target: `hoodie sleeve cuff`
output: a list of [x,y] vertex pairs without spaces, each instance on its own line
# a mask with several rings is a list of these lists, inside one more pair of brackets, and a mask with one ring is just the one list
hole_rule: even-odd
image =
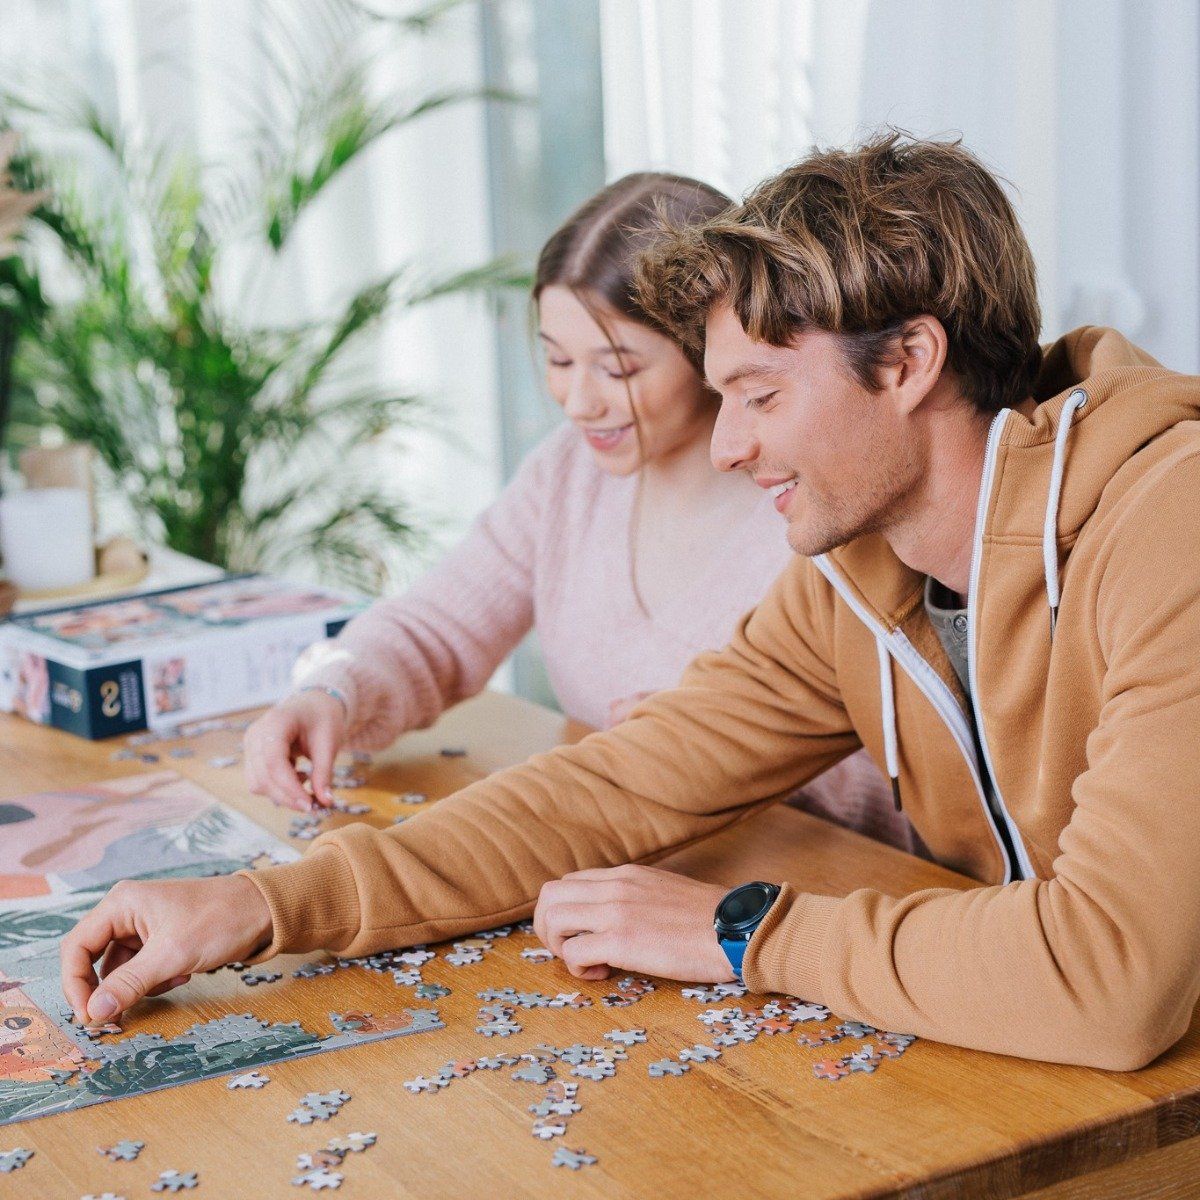
[[270,909],[273,931],[271,941],[249,961],[256,963],[280,953],[304,953],[318,949],[338,950],[351,942],[358,932],[360,923],[360,907],[357,884],[348,859],[336,845],[314,846],[300,861],[239,873],[245,875],[258,887]]
[[828,932],[841,902],[839,898],[799,892],[785,883],[778,897],[752,937],[743,962],[743,980],[752,991],[781,993],[820,1003],[823,990],[821,979],[824,946]]

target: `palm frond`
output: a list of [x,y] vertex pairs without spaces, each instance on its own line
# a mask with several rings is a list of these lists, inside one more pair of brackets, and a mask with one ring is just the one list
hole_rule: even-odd
[[303,213],[341,172],[389,133],[440,109],[474,100],[509,98],[509,94],[490,88],[450,88],[422,97],[415,101],[384,107],[368,100],[364,78],[343,80],[338,105],[324,113],[320,127],[311,130],[303,153],[287,163],[280,164],[268,185],[270,197],[265,230],[270,245],[278,251],[284,246]]
[[0,132],[0,257],[9,257],[16,252],[16,237],[23,225],[27,216],[39,206],[45,197],[45,192],[25,191],[15,186],[10,168],[10,162],[16,149],[18,138],[14,130]]
[[478,292],[491,293],[509,289],[528,290],[532,285],[533,277],[528,268],[522,267],[513,256],[500,256],[485,264],[437,278],[413,290],[408,296],[406,302],[411,307],[453,294]]
[[403,13],[391,13],[363,0],[347,0],[351,5],[361,13],[372,20],[423,34],[430,33],[448,13],[471,1],[469,0],[434,0]]

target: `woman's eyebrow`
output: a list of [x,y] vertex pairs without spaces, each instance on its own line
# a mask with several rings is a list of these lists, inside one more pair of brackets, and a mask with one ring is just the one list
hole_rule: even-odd
[[[634,348],[623,345],[607,345],[595,348],[591,353],[596,356],[616,354],[627,355],[634,355],[639,352]],[[539,329],[538,337],[555,346],[561,348],[560,344],[552,337]]]

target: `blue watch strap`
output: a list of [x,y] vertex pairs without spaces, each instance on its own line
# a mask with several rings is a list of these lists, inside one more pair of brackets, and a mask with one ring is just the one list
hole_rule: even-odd
[[733,939],[719,939],[719,943],[729,962],[737,980],[742,983],[742,966],[745,953],[749,940]]

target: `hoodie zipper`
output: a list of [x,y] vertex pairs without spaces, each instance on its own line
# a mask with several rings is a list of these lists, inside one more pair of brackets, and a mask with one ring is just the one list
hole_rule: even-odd
[[946,683],[899,629],[889,632],[858,600],[842,580],[837,569],[824,554],[812,560],[855,614],[877,639],[883,642],[931,704],[951,733],[970,771],[988,827],[992,834],[1004,865],[1004,883],[1011,882],[1013,877],[1013,858],[988,803],[980,772],[974,734],[958,701]]
[[[970,770],[988,824],[1005,865],[1003,883],[1036,876],[1018,831],[1006,807],[996,781],[982,720],[975,647],[979,634],[976,618],[978,577],[981,564],[984,521],[991,495],[1001,434],[1012,410],[1006,408],[997,414],[989,429],[975,523],[968,600],[968,621],[971,635],[968,642],[968,674],[974,718],[973,728],[948,686],[899,629],[890,633],[858,602],[825,554],[812,559],[863,623],[886,644],[947,725]],[[993,812],[981,774],[981,765],[987,770],[997,812]],[[997,816],[1004,822],[1001,829]]]
[[984,524],[993,486],[1000,439],[1011,410],[1003,409],[992,422],[986,445],[983,475],[980,488],[975,528],[968,596],[968,674],[975,729],[983,762],[990,780],[993,799],[1007,831],[1013,855],[1010,865],[1011,878],[1035,878],[1035,873],[1017,827],[1007,809],[1000,791],[985,731],[981,707],[976,648],[981,633],[977,617],[978,581],[981,567]]

